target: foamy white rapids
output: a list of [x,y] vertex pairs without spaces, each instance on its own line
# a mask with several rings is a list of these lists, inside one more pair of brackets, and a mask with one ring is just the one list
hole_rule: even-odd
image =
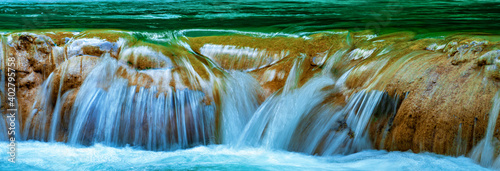
[[162,152],[146,151],[130,147],[118,148],[110,147],[98,144],[88,147],[75,147],[60,143],[53,143],[28,141],[18,143],[17,160],[15,164],[7,162],[7,142],[0,142],[0,158],[5,159],[0,161],[0,169],[5,170],[132,170],[371,170],[375,168],[379,170],[451,170],[455,171],[466,170],[473,170],[477,171],[488,170],[474,163],[471,159],[464,157],[451,157],[427,153],[415,154],[411,152],[392,152],[369,150],[349,155],[342,155],[325,157],[311,156],[298,153],[282,151],[276,151],[259,148],[250,148],[236,149],[221,145],[211,146],[202,146],[194,148],[169,152]]

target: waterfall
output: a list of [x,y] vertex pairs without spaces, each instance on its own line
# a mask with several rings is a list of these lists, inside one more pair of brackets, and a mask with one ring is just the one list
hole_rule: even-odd
[[[352,69],[347,71],[337,78],[331,71],[347,53],[347,49],[340,50],[325,59],[323,70],[304,83],[302,82],[307,55],[303,54],[293,60],[293,64],[282,88],[264,100],[263,90],[250,71],[224,70],[219,68],[207,58],[207,63],[195,61],[200,58],[189,56],[168,57],[160,51],[144,46],[137,47],[124,47],[113,59],[108,52],[101,56],[97,65],[88,73],[82,75],[83,82],[78,88],[66,89],[65,77],[72,72],[72,57],[58,65],[57,72],[52,72],[40,87],[31,112],[27,116],[22,132],[22,138],[53,142],[64,141],[73,145],[90,145],[98,143],[113,146],[135,146],[154,151],[172,150],[216,143],[227,144],[233,146],[261,146],[266,148],[287,150],[320,155],[348,154],[372,147],[366,130],[373,115],[383,108],[386,100],[392,100],[385,92],[365,90],[352,94],[347,99],[343,93],[346,89],[345,83]],[[259,61],[254,67],[269,65],[285,57],[273,58],[263,53],[254,54],[257,49],[247,49],[250,53],[242,55],[251,58],[274,59],[270,63]],[[347,103],[340,104],[330,99],[332,95],[337,95]],[[194,54],[188,45],[181,42],[179,51],[186,50]],[[72,46],[72,53],[81,55],[84,51]],[[230,49],[231,55],[241,55],[237,49]],[[138,60],[151,60],[143,64]],[[218,55],[214,52],[212,58]]]
[[[338,151],[345,154],[357,152],[366,149],[371,148],[371,143],[368,136],[368,131],[366,131],[370,121],[371,117],[379,110],[386,111],[384,108],[388,106],[378,106],[386,103],[381,103],[385,96],[388,96],[384,92],[378,91],[372,91],[367,93],[366,91],[361,91],[353,96],[343,110],[342,113],[346,114],[346,123],[352,132],[348,132],[344,130],[340,137],[342,139],[346,139],[346,144],[335,144],[327,148],[326,152],[333,152]],[[346,134],[350,136],[349,139],[345,137]],[[385,99],[388,100],[393,101],[393,99]],[[335,139],[331,139],[332,141],[336,141]]]
[[47,139],[49,140],[47,141],[55,141],[56,132],[57,130],[57,126],[59,125],[60,111],[61,113],[62,104],[71,91],[66,92],[62,98],[61,95],[62,89],[64,82],[64,78],[68,69],[68,64],[70,63],[66,63],[66,64],[62,66],[62,72],[59,84],[58,85],[58,91],[56,99],[57,99],[56,102],[55,108],[52,113],[52,120],[50,126],[49,134]]
[[496,124],[500,110],[500,90],[495,95],[493,104],[491,110],[489,114],[488,126],[486,131],[486,135],[473,149],[471,153],[471,158],[479,162],[482,166],[491,167],[498,169],[500,169],[500,156],[495,157],[497,148],[500,143],[497,138],[493,137],[495,129]]
[[310,80],[300,87],[298,82],[302,71],[301,66],[305,57],[296,59],[282,90],[275,93],[266,99],[258,108],[248,122],[238,140],[237,146],[262,146],[266,148],[289,150],[312,154],[330,155],[337,154],[348,154],[371,148],[371,143],[368,136],[367,128],[370,124],[370,120],[375,113],[389,113],[394,111],[386,109],[394,107],[386,104],[398,103],[382,91],[368,91],[364,90],[352,95],[345,106],[328,101],[327,96],[345,90],[345,81],[351,70],[346,72],[335,81],[330,73],[332,66],[347,52],[341,50],[331,56],[326,63],[327,70]]
[[370,149],[372,145],[369,139],[367,129],[374,114],[384,114],[389,111],[386,104],[395,102],[395,100],[387,95],[387,93],[379,91],[373,91],[367,92],[364,90],[353,95],[344,107],[324,104],[318,106],[310,113],[301,119],[302,123],[295,128],[296,132],[295,143],[290,148],[290,150],[298,151],[310,154],[332,155],[335,154],[351,154],[366,149]]
[[310,81],[300,88],[295,90],[288,94],[275,94],[262,104],[247,125],[239,140],[240,145],[263,146],[269,148],[289,150],[297,151],[312,154],[331,155],[336,154],[348,154],[371,148],[371,143],[369,139],[367,129],[371,118],[376,112],[387,112],[384,100],[393,101],[396,99],[388,98],[386,93],[379,91],[372,91],[370,92],[362,91],[353,95],[344,107],[337,105],[324,102],[327,95],[331,92],[321,90],[330,85],[334,84],[333,80],[327,77],[319,77]]
[[251,76],[249,74],[238,71],[232,71],[224,82],[225,86],[221,93],[222,100],[221,105],[222,115],[223,121],[222,130],[223,144],[231,144],[235,143],[250,119],[259,106],[260,104],[259,96],[263,95],[262,94],[262,90],[260,86],[256,80]]
[[345,106],[328,101],[327,96],[345,90],[345,81],[351,70],[347,71],[335,81],[330,74],[331,69],[336,61],[346,52],[340,51],[330,57],[326,63],[327,70],[310,80],[300,88],[297,80],[302,72],[300,67],[303,62],[303,58],[297,58],[290,72],[282,91],[277,92],[267,99],[259,107],[246,126],[238,141],[238,145],[262,146],[267,148],[297,151],[312,154],[330,155],[337,154],[348,154],[371,148],[371,143],[368,136],[367,128],[373,115],[377,113],[386,114],[393,112],[393,106],[387,104],[397,104],[397,99],[391,98],[383,91],[368,91],[364,90],[352,95]]
[[[294,59],[283,87],[265,100],[262,88],[254,74],[248,71],[226,70],[219,68],[208,58],[198,55],[185,43],[179,42],[180,47],[172,45],[172,57],[166,56],[162,51],[144,46],[132,47],[124,47],[112,57],[108,52],[99,58],[99,63],[88,73],[83,74],[83,67],[80,72],[83,82],[72,89],[66,89],[65,77],[71,78],[73,57],[59,64],[56,70],[50,74],[40,87],[31,112],[27,116],[23,129],[23,139],[32,139],[51,142],[64,141],[73,145],[90,145],[98,143],[110,146],[135,146],[154,151],[172,150],[216,143],[227,144],[234,147],[249,146],[261,146],[265,148],[296,151],[308,154],[328,155],[353,153],[372,147],[367,130],[374,114],[386,112],[387,103],[395,101],[384,92],[363,90],[353,94],[346,93],[346,81],[353,68],[341,74],[331,72],[347,53],[348,49],[341,49],[323,61],[323,70],[304,83],[305,65],[309,65],[307,54],[302,54]],[[268,65],[285,57],[273,58],[255,49],[249,49],[245,57],[273,59],[270,63],[257,63],[254,67]],[[82,55],[84,51],[71,45],[72,56]],[[336,95],[346,103],[329,99]],[[191,56],[183,54],[186,50],[196,55]],[[230,49],[231,55],[241,56],[240,52],[232,54],[234,49]],[[217,56],[216,49],[207,48],[214,51],[213,57]]]
[[[71,144],[79,144],[88,145],[98,143],[114,146],[122,146],[126,145],[139,146],[149,150],[170,150],[207,144],[216,142],[215,131],[215,124],[216,118],[215,103],[207,101],[206,91],[188,89],[188,87],[210,87],[209,83],[201,82],[202,78],[195,71],[188,61],[182,60],[184,65],[191,73],[182,76],[189,78],[193,85],[182,85],[187,80],[180,80],[178,73],[174,73],[170,63],[163,68],[140,70],[134,69],[107,55],[103,56],[101,62],[90,71],[82,84],[78,89],[62,90],[64,78],[69,62],[61,65],[60,73],[53,72],[41,86],[30,114],[23,129],[23,139],[34,139],[44,141],[66,141]],[[66,103],[70,95],[74,96],[74,102]],[[171,86],[171,81],[175,81],[176,88]],[[61,130],[63,121],[67,127]],[[63,108],[72,109],[64,112]],[[69,119],[68,121],[62,120],[62,118]],[[64,106],[69,104],[73,107]],[[56,79],[59,75],[62,78]]]
[[[45,126],[49,117],[52,113],[53,101],[52,92],[53,88],[51,87],[54,80],[54,73],[51,73],[47,79],[42,85],[40,90],[33,105],[33,108],[30,114],[26,120],[24,125],[22,138],[26,140],[26,139],[30,138],[34,138],[42,140],[46,140],[47,138],[44,133],[45,131]],[[36,114],[37,119],[34,120]]]
[[68,142],[74,144],[80,143],[85,144],[102,143],[114,146],[119,146],[128,144],[143,147],[149,150],[169,150],[188,147],[203,144],[214,143],[215,119],[214,105],[208,105],[203,102],[204,93],[187,89],[181,90],[168,89],[160,92],[155,85],[148,88],[135,86],[129,86],[129,80],[118,77],[116,73],[118,66],[114,59],[108,58],[93,70],[82,85],[76,98],[71,118]]
[[334,66],[338,64],[338,63],[342,61],[342,57],[347,53],[348,49],[343,49],[336,51],[334,54],[329,57],[323,65],[323,67],[322,74],[326,74],[331,73]]
[[293,90],[289,93],[275,94],[270,97],[259,107],[254,115],[246,126],[239,140],[239,144],[245,145],[251,145],[255,146],[260,144],[266,147],[281,149],[286,149],[293,135],[294,129],[299,123],[302,116],[308,113],[317,105],[321,103],[328,93],[320,91],[327,86],[334,84],[334,82],[331,78],[325,77],[320,77],[312,80],[307,83],[302,88]]
[[215,61],[223,68],[231,70],[245,70],[249,71],[259,69],[271,65],[288,56],[291,52],[283,50],[279,53],[277,52],[269,51],[265,49],[261,49],[246,47],[241,47],[229,45],[224,45],[204,44],[200,49],[200,53],[206,56]]

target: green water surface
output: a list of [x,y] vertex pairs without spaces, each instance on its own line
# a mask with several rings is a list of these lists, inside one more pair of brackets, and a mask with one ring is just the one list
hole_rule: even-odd
[[483,32],[498,33],[500,26],[500,0],[467,1],[463,0],[436,1],[432,0],[412,0],[408,1],[398,0],[288,0],[284,1],[262,0],[231,1],[225,0],[123,0],[4,0],[0,4],[0,30],[23,30],[67,28],[74,29],[118,29],[138,31],[158,31],[192,29],[232,29],[248,31],[294,33],[338,29],[361,30],[369,29],[377,33],[399,31],[413,31],[418,33],[439,32]]

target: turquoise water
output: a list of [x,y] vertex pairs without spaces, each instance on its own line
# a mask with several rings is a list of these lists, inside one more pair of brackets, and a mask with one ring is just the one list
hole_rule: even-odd
[[[478,32],[499,33],[500,23],[500,1],[496,0],[473,1],[457,0],[443,1],[421,0],[345,0],[314,0],[291,0],[283,1],[261,0],[232,1],[222,0],[211,1],[207,0],[157,0],[2,0],[0,4],[0,30],[14,30],[63,29],[74,30],[97,29],[120,29],[130,31],[136,36],[152,42],[167,42],[172,38],[170,34],[180,33],[184,36],[237,33],[242,34],[299,36],[319,31],[347,29],[356,31],[368,29],[380,34],[396,31],[411,31],[419,33],[442,32]],[[235,147],[228,145],[211,145],[173,151],[148,151],[134,147],[110,147],[100,144],[88,147],[67,145],[63,143],[28,141],[20,141],[17,147],[17,164],[7,163],[7,142],[0,142],[0,170],[192,170],[371,170],[375,169],[380,170],[488,170],[465,156],[454,157],[425,153],[415,154],[411,152],[391,152],[372,150],[366,150],[349,155],[317,156],[260,147]]]
[[462,31],[499,32],[500,24],[500,1],[494,0],[469,1],[463,0],[438,1],[430,0],[336,0],[332,1],[326,0],[289,0],[285,1],[263,0],[253,0],[237,1],[217,0],[213,1],[205,0],[143,0],[139,1],[129,0],[5,0],[0,3],[0,30],[74,28],[78,29],[97,28],[109,28],[140,31],[156,31],[190,29],[196,28],[215,29],[233,29],[272,32],[280,32],[295,33],[299,32],[338,29],[362,30],[371,29],[380,32],[395,30],[400,30],[421,32]]
[[[324,157],[312,156],[292,152],[271,150],[262,148],[248,148],[236,149],[222,145],[202,146],[190,149],[170,152],[158,152],[146,151],[129,147],[120,148],[107,147],[99,144],[89,147],[74,147],[59,143],[30,142],[18,143],[18,157],[16,165],[0,159],[0,169],[5,170],[124,170],[375,170],[474,170],[479,171],[487,169],[473,163],[471,159],[464,157],[450,157],[428,153],[416,154],[409,152],[391,152],[371,150],[364,151],[349,155]],[[0,148],[0,158],[7,158],[7,148]],[[0,142],[0,146],[6,146],[7,142]]]

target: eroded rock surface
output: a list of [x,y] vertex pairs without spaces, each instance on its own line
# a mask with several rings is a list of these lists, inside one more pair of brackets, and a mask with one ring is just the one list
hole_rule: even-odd
[[[106,91],[111,91],[113,82],[124,81],[123,85],[130,89],[133,104],[147,94],[148,101],[146,106],[155,107],[152,102],[165,101],[164,105],[172,103],[165,98],[178,99],[179,109],[157,109],[163,112],[181,112],[168,117],[173,120],[183,118],[193,132],[179,132],[180,123],[154,122],[159,125],[175,127],[167,132],[175,136],[165,140],[127,139],[120,140],[134,142],[152,149],[168,149],[157,144],[148,143],[152,141],[183,143],[180,147],[185,147],[199,143],[220,143],[221,118],[223,95],[227,96],[225,80],[230,78],[232,72],[242,72],[251,75],[260,86],[254,103],[261,103],[274,95],[288,92],[301,87],[315,77],[324,76],[334,79],[335,84],[322,88],[326,92],[330,92],[320,104],[334,107],[345,106],[355,93],[374,90],[385,92],[384,98],[396,99],[395,103],[380,99],[380,103],[387,103],[390,107],[374,110],[368,129],[373,148],[382,149],[420,152],[425,151],[451,155],[467,154],[484,136],[494,95],[499,90],[500,72],[500,48],[498,36],[492,35],[455,34],[440,38],[418,38],[412,32],[401,32],[384,35],[375,35],[370,32],[327,32],[298,37],[262,37],[243,35],[234,35],[181,38],[178,42],[163,43],[141,40],[128,32],[95,30],[82,32],[57,31],[53,32],[9,33],[2,40],[2,51],[6,58],[13,56],[16,60],[19,111],[23,134],[28,139],[53,140],[71,142],[71,126],[75,111],[74,104],[83,99],[82,90],[99,98]],[[200,130],[199,115],[194,113],[203,108],[204,113],[214,117],[204,120],[213,124],[213,130]],[[155,111],[145,111],[149,119],[136,128],[144,133],[156,133],[150,125],[154,120],[149,113]],[[341,119],[330,132],[351,130],[349,123]],[[95,81],[96,91],[82,86],[87,81]],[[140,108],[134,108],[130,116],[141,118]],[[99,130],[99,125],[91,125],[88,130]],[[90,80],[92,70],[95,77],[102,80]],[[299,127],[309,130],[305,121]],[[348,131],[350,137],[358,137],[353,131]],[[93,70],[100,67],[103,75]],[[500,134],[495,131],[494,138],[500,138]],[[92,138],[84,137],[85,141],[91,142]],[[299,141],[304,132],[294,139]],[[57,135],[53,135],[53,130],[58,130]],[[103,141],[107,135],[100,135]],[[327,149],[320,142],[321,149]],[[322,155],[322,151],[312,151]]]

